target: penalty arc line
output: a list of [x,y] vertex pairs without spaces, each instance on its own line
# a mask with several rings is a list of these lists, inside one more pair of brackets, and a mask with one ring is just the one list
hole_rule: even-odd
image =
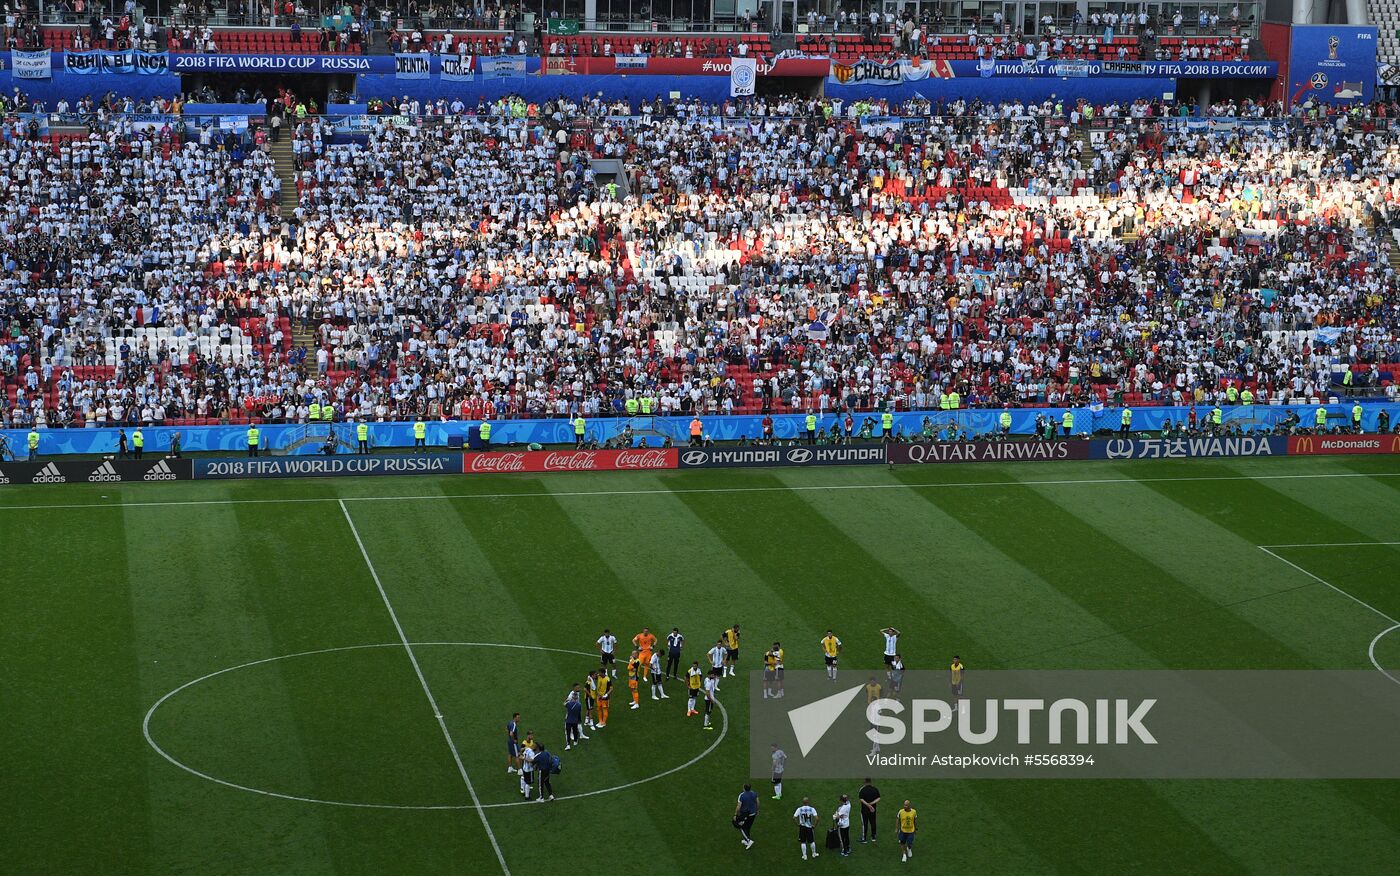
[[356,543],[396,630],[418,680],[429,703],[461,777],[467,789],[503,873],[508,876],[510,872],[501,848],[484,810],[479,797],[445,721],[440,707],[430,688],[408,638],[389,599],[345,502],[340,500],[339,505],[354,537]]
[[[431,811],[502,808],[529,805],[526,801],[472,804],[403,804],[356,802],[307,797],[247,786],[205,773],[179,760],[163,749],[151,733],[150,726],[153,716],[165,703],[184,691],[211,679],[241,670],[294,658],[360,650],[403,647],[400,643],[379,643],[326,648],[260,659],[218,670],[187,682],[165,694],[150,707],[143,720],[142,731],[147,744],[167,762],[199,778],[236,790],[289,801],[347,808]],[[729,727],[728,709],[717,699],[722,721],[718,737],[699,754],[684,763],[648,777],[601,789],[558,796],[558,802],[586,798],[628,789],[666,777],[691,767],[712,753],[726,737]],[[414,642],[415,647],[487,647],[542,651],[596,658],[596,654],[569,649],[532,645],[483,642]]]
[[1389,622],[1391,626],[1377,634],[1368,647],[1368,658],[1375,668],[1391,681],[1400,686],[1400,679],[1382,666],[1375,656],[1376,645],[1384,636],[1400,627],[1400,621],[1356,596],[1340,588],[1275,552],[1266,546],[1259,546],[1259,549],[1308,577],[1369,610]]

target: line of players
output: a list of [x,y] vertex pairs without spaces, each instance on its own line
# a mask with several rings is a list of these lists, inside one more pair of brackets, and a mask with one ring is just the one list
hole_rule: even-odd
[[[702,716],[702,730],[713,731],[712,716],[722,678],[737,676],[742,627],[736,622],[724,630],[706,654],[710,669],[702,670],[700,661],[694,661],[681,678],[681,654],[686,637],[674,626],[665,641],[667,657],[663,668],[657,637],[646,626],[631,639],[632,648],[625,669],[631,699],[630,710],[641,709],[640,690],[643,681],[649,682],[652,701],[671,699],[665,692],[666,680],[684,681],[686,692],[686,717]],[[617,674],[617,637],[606,627],[596,641],[600,668],[590,671],[582,684],[574,683],[564,702],[566,752],[590,738],[583,729],[601,730],[607,726]],[[519,774],[521,794],[528,800],[539,780],[539,802],[555,799],[549,779],[560,770],[559,758],[547,752],[531,730],[522,741],[519,737],[519,712],[507,723],[508,773]],[[777,640],[763,656],[763,699],[784,697],[785,650]],[[882,693],[898,697],[904,669],[898,650],[899,630],[892,627],[882,628],[887,685]],[[830,628],[819,643],[828,678],[835,683],[844,644]],[[866,687],[867,700],[881,697],[882,689],[873,675]],[[954,658],[953,674],[960,695],[961,662]],[[781,799],[781,772],[775,775],[775,799]]]

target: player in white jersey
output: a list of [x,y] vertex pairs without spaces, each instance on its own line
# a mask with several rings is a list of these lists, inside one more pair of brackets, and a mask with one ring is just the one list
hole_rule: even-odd
[[650,658],[650,666],[651,694],[653,700],[670,698],[664,693],[661,656],[659,651],[653,651]]
[[810,846],[811,856],[814,860],[818,855],[815,837],[815,829],[820,817],[816,809],[811,806],[810,799],[804,797],[802,803],[794,813],[793,820],[798,826],[799,846],[803,860],[808,860],[808,846]]
[[712,675],[716,677],[715,690],[719,690],[717,678],[724,673],[726,665],[727,650],[722,640],[717,640],[714,647],[707,652],[711,665]]
[[601,671],[606,672],[610,671],[613,678],[617,678],[617,673],[615,661],[615,650],[618,639],[610,633],[609,629],[605,628],[601,636],[596,640],[600,661]]
[[716,693],[719,689],[718,678],[723,671],[722,667],[714,670],[704,679],[704,692],[705,706],[702,729],[707,730],[713,730],[711,723],[711,717],[716,701]]
[[883,653],[885,665],[888,667],[892,665],[898,653],[898,639],[900,631],[892,627],[887,627],[881,630],[884,636],[885,644]]

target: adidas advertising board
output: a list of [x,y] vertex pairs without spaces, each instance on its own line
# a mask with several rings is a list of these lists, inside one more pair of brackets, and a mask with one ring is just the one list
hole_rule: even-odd
[[45,462],[0,462],[0,485],[93,484],[193,480],[194,468],[192,460],[163,458],[143,460],[52,460]]

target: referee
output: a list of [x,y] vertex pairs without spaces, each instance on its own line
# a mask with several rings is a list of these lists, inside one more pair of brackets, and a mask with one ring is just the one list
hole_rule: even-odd
[[746,850],[755,845],[751,835],[752,828],[758,813],[758,794],[753,790],[751,785],[746,783],[743,791],[737,799],[736,808],[732,823],[741,833],[741,843]]
[[665,676],[674,680],[679,680],[681,655],[684,639],[678,627],[674,627],[667,637],[667,661],[665,669]]

